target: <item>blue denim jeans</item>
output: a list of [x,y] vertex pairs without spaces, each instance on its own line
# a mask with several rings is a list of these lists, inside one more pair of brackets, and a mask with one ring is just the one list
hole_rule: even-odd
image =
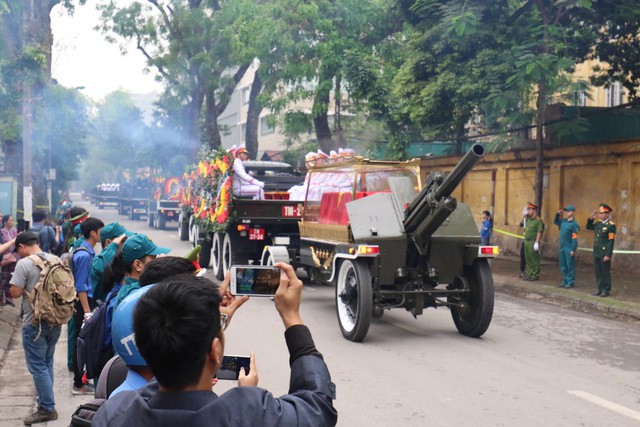
[[54,378],[54,362],[53,358],[56,344],[60,336],[61,330],[61,326],[50,326],[45,322],[41,322],[41,329],[39,332],[39,327],[28,324],[23,325],[22,332],[23,346],[25,353],[27,368],[33,377],[38,397],[38,405],[47,411],[52,411],[55,407],[55,402],[53,386]]

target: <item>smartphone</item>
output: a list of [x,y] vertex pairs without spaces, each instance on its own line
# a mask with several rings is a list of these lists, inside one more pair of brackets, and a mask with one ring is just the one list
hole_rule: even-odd
[[245,374],[248,374],[250,369],[250,356],[229,356],[225,355],[223,358],[222,363],[216,374],[216,378],[220,380],[238,380],[239,376],[240,370],[244,368],[245,370]]
[[230,291],[232,295],[263,296],[271,296],[275,295],[280,283],[281,270],[275,267],[267,266],[256,266],[240,265],[231,267],[230,280]]

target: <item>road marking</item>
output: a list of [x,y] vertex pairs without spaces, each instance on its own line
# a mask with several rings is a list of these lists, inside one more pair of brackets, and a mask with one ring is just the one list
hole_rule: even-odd
[[586,392],[578,390],[568,391],[568,393],[578,397],[605,408],[639,421],[640,421],[640,412],[635,411],[631,409],[625,407]]

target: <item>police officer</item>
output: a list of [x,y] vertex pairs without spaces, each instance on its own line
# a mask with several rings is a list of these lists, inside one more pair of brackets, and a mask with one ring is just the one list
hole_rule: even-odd
[[587,221],[586,229],[590,230],[594,230],[594,248],[593,248],[597,290],[593,295],[603,297],[608,297],[611,291],[611,277],[610,273],[612,256],[616,231],[616,226],[610,219],[611,213],[613,209],[605,203],[601,203],[598,210],[594,211],[591,217]]
[[539,280],[540,270],[540,256],[539,252],[542,235],[544,228],[544,223],[537,213],[538,206],[532,203],[528,203],[527,207],[528,215],[525,226],[524,235],[524,243],[527,277],[523,280],[534,281]]
[[[576,268],[575,258],[578,242],[577,240],[580,227],[574,219],[575,209],[574,205],[567,205],[564,209],[560,209],[555,215],[554,222],[560,229],[560,247],[559,260],[561,272],[563,276],[563,283],[558,287],[567,288],[572,288],[575,282]],[[560,217],[564,214],[564,218]]]

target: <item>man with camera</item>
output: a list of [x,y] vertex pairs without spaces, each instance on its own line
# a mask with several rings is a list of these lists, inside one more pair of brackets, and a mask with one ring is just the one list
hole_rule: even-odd
[[309,330],[303,323],[299,312],[302,284],[289,264],[279,263],[275,266],[281,269],[280,285],[274,298],[276,308],[285,326],[285,338],[289,350],[291,371],[289,394],[276,398],[269,392],[257,387],[258,371],[252,354],[249,373],[240,372],[239,386],[219,397],[211,391],[211,383],[222,362],[225,340],[220,313],[221,297],[216,286],[209,280],[188,275],[170,278],[156,285],[140,298],[134,314],[135,343],[157,380],[138,391],[120,393],[101,407],[93,420],[94,426],[172,426],[179,425],[200,426],[227,425],[239,426],[306,425],[331,426],[337,423],[337,412],[333,405],[335,390],[327,367],[315,346]]

